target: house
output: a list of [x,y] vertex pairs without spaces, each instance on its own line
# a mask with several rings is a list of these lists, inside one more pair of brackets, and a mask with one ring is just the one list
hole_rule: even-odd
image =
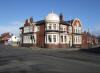
[[33,17],[32,19],[31,17],[29,22],[27,18],[24,24],[24,26],[20,27],[20,36],[21,42],[20,42],[22,46],[30,46],[41,47],[54,48],[58,47],[56,48],[66,48],[74,46],[75,47],[81,47],[82,45],[82,25],[79,19],[78,18],[74,18],[76,19],[65,21],[67,20],[63,20],[63,15],[61,12],[60,16],[59,16],[52,11],[52,12],[47,15],[44,20],[39,20],[41,21],[34,22]]
[[8,44],[12,46],[19,46],[20,39],[14,35],[12,35],[8,40]]
[[1,34],[1,36],[0,41],[1,39],[0,43],[5,43],[3,44],[8,45],[8,40],[11,36],[9,32]]

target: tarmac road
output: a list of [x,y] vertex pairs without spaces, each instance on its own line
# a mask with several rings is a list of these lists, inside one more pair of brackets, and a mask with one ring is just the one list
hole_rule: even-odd
[[[68,50],[64,51],[63,50],[61,51],[55,51],[51,50],[53,51],[43,50],[35,50],[37,49],[32,50],[29,48],[17,48],[1,45],[0,46],[0,73],[100,73],[100,55],[94,55],[80,52],[66,51]],[[83,55],[83,59],[82,57]],[[95,59],[97,60],[94,60]]]

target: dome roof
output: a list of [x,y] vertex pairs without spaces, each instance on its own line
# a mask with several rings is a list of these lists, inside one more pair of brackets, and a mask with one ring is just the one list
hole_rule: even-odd
[[45,21],[48,22],[59,22],[59,19],[58,15],[53,13],[53,10],[51,13],[47,15]]

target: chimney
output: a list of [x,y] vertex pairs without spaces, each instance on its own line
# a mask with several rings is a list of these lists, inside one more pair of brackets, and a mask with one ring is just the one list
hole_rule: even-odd
[[26,19],[25,24],[28,24],[28,19]]
[[60,15],[60,22],[63,22],[63,16],[61,12]]
[[30,21],[30,23],[33,23],[33,18],[31,16]]
[[28,26],[29,25],[28,20],[27,18],[25,21],[25,22],[24,26]]

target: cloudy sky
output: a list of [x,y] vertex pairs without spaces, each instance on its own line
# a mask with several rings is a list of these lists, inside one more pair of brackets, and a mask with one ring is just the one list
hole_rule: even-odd
[[26,18],[29,18],[33,16],[35,22],[36,21],[40,20],[45,19],[45,17],[51,10],[55,11],[53,12],[57,14],[59,15],[61,11],[62,12],[64,17],[64,20],[69,20],[71,17],[71,19],[78,18],[80,19],[82,24],[83,24],[83,31],[86,30],[87,32],[89,28],[89,31],[93,34],[100,35],[100,28],[99,30],[100,26],[100,0],[0,0],[0,34],[4,32],[9,32],[13,33],[18,36],[19,34],[19,26],[20,28],[23,24]]

